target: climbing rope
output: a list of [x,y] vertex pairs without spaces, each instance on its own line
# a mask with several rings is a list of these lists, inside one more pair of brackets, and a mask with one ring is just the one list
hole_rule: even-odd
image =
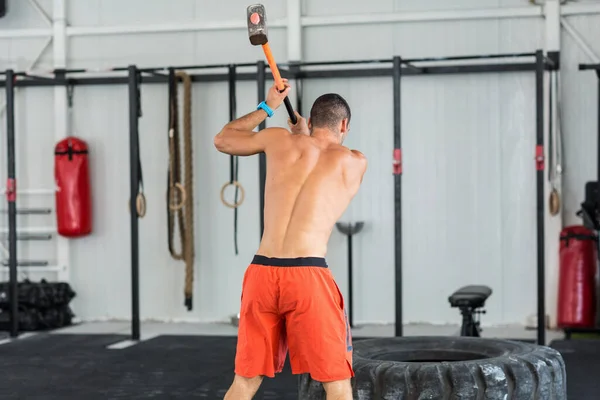
[[[186,73],[180,71],[176,72],[171,69],[169,75],[169,166],[167,195],[169,250],[172,257],[177,260],[183,260],[185,264],[185,283],[184,288],[185,306],[192,311],[193,286],[194,246],[193,179],[193,153],[191,111],[192,101],[191,96],[192,84],[191,77]],[[181,149],[179,126],[178,85],[180,79],[183,83],[184,90],[183,107],[183,149]],[[181,253],[176,252],[174,242],[176,221],[178,226],[181,243]],[[183,172],[182,170],[181,155],[183,150]],[[182,182],[182,171],[185,178]]]

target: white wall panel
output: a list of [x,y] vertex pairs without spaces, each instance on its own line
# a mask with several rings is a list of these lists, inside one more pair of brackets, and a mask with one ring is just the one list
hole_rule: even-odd
[[[127,0],[126,6],[121,0],[69,0],[68,18],[72,26],[102,26],[144,24],[160,24],[178,22],[201,21],[207,22],[212,21],[240,19],[245,20],[247,6],[253,3],[242,0],[229,0],[225,2],[217,2],[202,0],[155,1],[141,0]],[[270,20],[286,17],[286,1],[265,0],[260,3],[264,4],[267,11],[267,18]]]
[[[29,0],[20,0],[16,1],[8,1],[7,7],[8,11],[5,17],[0,20],[0,30],[9,29],[43,28],[49,28],[48,24],[41,15],[32,5]],[[52,0],[38,0],[37,2],[47,15],[51,15],[52,5]]]
[[321,27],[310,27],[304,29],[304,49],[305,59],[313,61],[347,59],[389,58],[394,55],[399,55],[405,58],[426,57],[438,57],[458,55],[532,52],[543,46],[542,21],[532,20],[493,21],[472,21],[428,22],[369,25]]
[[[242,30],[189,33],[171,33],[149,34],[114,35],[102,37],[84,36],[71,38],[69,42],[71,50],[69,58],[69,66],[77,68],[106,68],[116,66],[125,66],[133,61],[139,66],[147,66],[196,65],[250,62],[255,62],[265,57],[261,48],[250,45],[247,33]],[[286,55],[285,29],[272,29],[271,34],[274,38],[271,44],[273,55],[279,59],[283,59]]]
[[516,0],[465,0],[448,2],[443,0],[395,0],[395,9],[398,11],[415,11],[428,10],[451,9],[467,9],[503,7],[527,6],[530,1]]
[[[407,322],[457,323],[459,315],[447,305],[447,296],[460,285],[477,282],[494,287],[485,323],[522,323],[526,316],[535,313],[535,212],[533,155],[535,126],[533,73],[403,77],[402,123],[405,172],[403,176],[404,284],[405,317]],[[167,243],[165,194],[167,166],[167,85],[143,85],[142,93],[143,116],[140,122],[141,151],[149,213],[140,222],[141,311],[144,318],[166,319],[225,320],[238,309],[242,275],[259,242],[258,157],[240,159],[240,179],[246,190],[246,200],[239,212],[239,256],[233,250],[233,211],[220,203],[219,191],[229,177],[229,158],[213,149],[212,138],[228,119],[226,83],[194,84],[195,236],[196,247],[194,311],[188,312],[183,305],[184,264],[169,257]],[[77,134],[89,142],[94,200],[94,235],[72,241],[72,283],[78,294],[73,307],[82,318],[129,318],[130,301],[129,175],[127,90],[126,86],[76,87],[75,111]],[[393,322],[394,280],[393,178],[391,167],[393,141],[391,77],[365,79],[304,81],[304,109],[307,113],[316,96],[332,90],[348,98],[354,114],[347,145],[365,152],[370,163],[362,188],[342,220],[366,222],[365,228],[355,239],[355,322]],[[441,56],[506,52],[531,52],[544,45],[543,19],[521,19],[449,21],[304,28],[302,36],[304,60],[321,60]],[[264,58],[261,49],[249,45],[246,31],[242,28],[214,31],[69,37],[67,66],[97,68],[135,64],[142,66],[252,62]],[[589,61],[570,38],[563,34],[562,81],[564,94],[565,188],[564,198],[566,223],[581,223],[574,215],[581,201],[585,182],[596,177],[596,78],[592,72],[577,72],[577,63]],[[212,4],[198,0],[178,1],[176,7],[165,1],[68,0],[68,22],[71,27],[195,23],[244,20],[247,3],[240,0]],[[52,185],[52,149],[54,145],[52,88],[19,90],[17,106],[18,185],[42,188]],[[304,0],[302,14],[310,16],[527,6],[523,0],[463,0],[459,2],[386,0],[371,2],[330,0],[326,2]],[[0,67],[27,68],[44,45],[44,38],[0,40]],[[12,2],[8,16],[0,20],[0,29],[46,28],[44,21],[28,1]],[[346,239],[335,231],[330,240],[329,262],[343,292],[347,294]],[[568,19],[598,53],[598,17],[585,16]],[[245,82],[238,85],[238,115],[254,110],[257,102],[256,83]],[[277,60],[286,61],[286,28],[270,28],[270,43]],[[264,2],[270,20],[286,18],[286,2],[271,0]],[[53,248],[19,243],[27,257],[53,257]],[[283,107],[268,125],[285,125],[287,117]],[[51,45],[40,59],[40,68],[51,68]],[[5,152],[0,152],[2,178],[6,175]],[[39,2],[50,15],[52,1],[44,0]],[[4,135],[6,121],[2,118],[0,131]],[[49,202],[52,198],[31,200]]]
[[303,11],[305,15],[313,16],[376,13],[392,12],[397,11],[419,11],[440,10],[463,9],[473,9],[490,8],[504,6],[527,6],[528,3],[522,0],[465,0],[449,2],[442,0],[382,0],[374,2],[369,2],[337,0],[327,0],[326,5],[321,1],[317,0],[304,0],[303,5]]
[[28,69],[35,63],[35,68],[49,70],[53,69],[52,60],[52,43],[48,43],[48,38],[20,38],[15,40],[7,39],[0,39],[0,68],[3,70],[11,68],[17,71]]

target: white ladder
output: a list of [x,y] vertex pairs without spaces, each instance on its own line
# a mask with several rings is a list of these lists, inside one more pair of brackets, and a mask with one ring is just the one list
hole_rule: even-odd
[[[17,224],[17,241],[46,240],[54,240],[56,247],[56,260],[51,262],[46,260],[17,260],[17,269],[19,273],[55,273],[58,282],[69,282],[70,269],[69,260],[69,243],[68,239],[61,237],[57,234],[56,226],[28,226],[22,227]],[[8,226],[0,226],[0,234],[3,240],[0,243],[0,248],[2,261],[0,263],[0,279],[5,280],[9,272],[9,251],[4,247],[3,243],[7,238],[9,231]],[[30,189],[28,190],[17,190],[17,196],[52,196],[52,201],[54,198],[55,189]],[[48,214],[52,214],[54,207],[32,207],[28,208],[17,209],[17,214],[37,215]],[[1,188],[0,195],[6,195],[6,188]],[[7,215],[7,211],[3,210],[3,214]]]

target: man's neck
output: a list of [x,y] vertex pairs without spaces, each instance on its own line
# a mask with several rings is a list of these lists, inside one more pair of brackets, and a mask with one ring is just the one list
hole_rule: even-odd
[[339,136],[339,135],[328,129],[322,128],[314,128],[311,132],[311,136],[324,142],[339,144],[340,143]]

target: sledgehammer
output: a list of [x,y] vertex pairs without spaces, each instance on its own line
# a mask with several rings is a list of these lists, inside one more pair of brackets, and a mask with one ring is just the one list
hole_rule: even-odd
[[[271,70],[276,84],[280,91],[285,90],[285,86],[282,81],[280,73],[271,51],[268,41],[266,21],[266,14],[264,6],[260,4],[249,5],[247,9],[247,19],[249,39],[252,45],[256,46],[261,45],[265,54],[268,63]],[[295,125],[297,123],[297,119],[290,101],[287,95],[284,100],[284,104],[290,117],[291,122]]]

